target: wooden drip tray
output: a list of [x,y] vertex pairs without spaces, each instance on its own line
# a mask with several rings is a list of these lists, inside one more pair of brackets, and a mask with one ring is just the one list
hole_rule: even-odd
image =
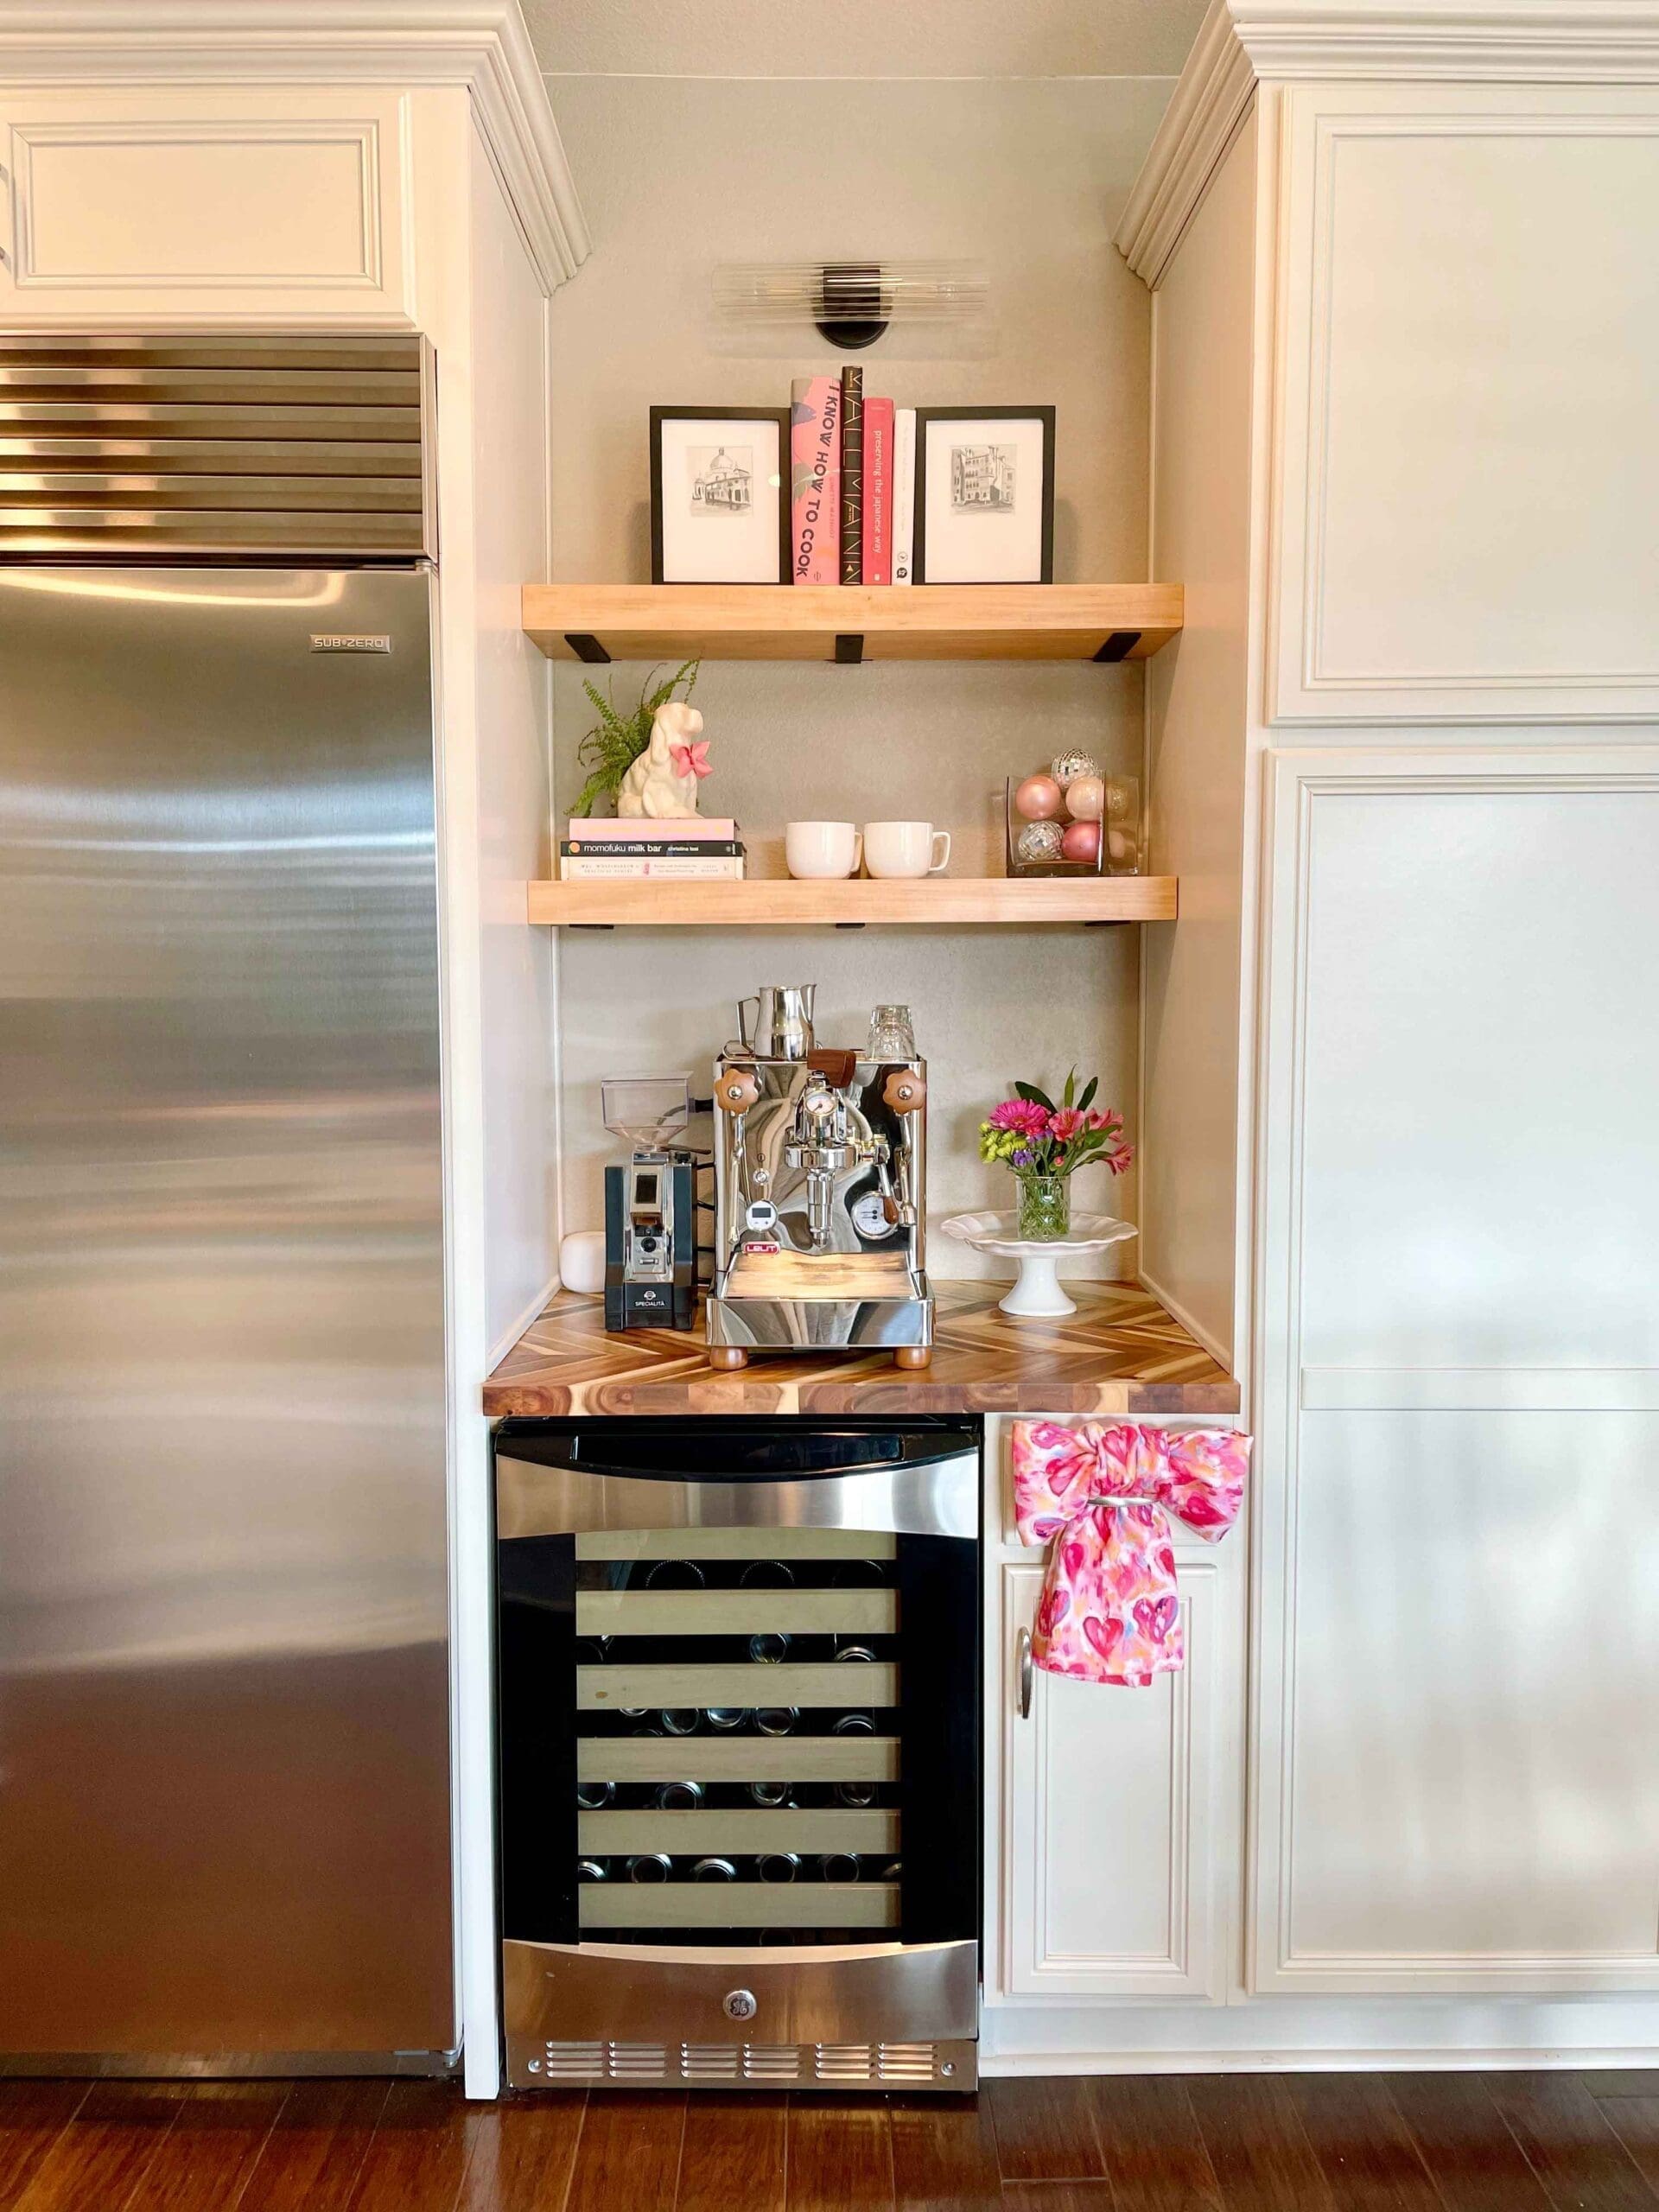
[[997,1309],[1003,1283],[935,1281],[935,1344],[931,1366],[911,1373],[894,1368],[892,1353],[754,1355],[744,1370],[725,1374],[710,1367],[702,1331],[648,1330],[609,1336],[603,1327],[602,1301],[560,1292],[504,1358],[484,1387],[483,1409],[490,1417],[586,1414],[873,1414],[1026,1412],[1115,1416],[1139,1414],[1198,1417],[1236,1413],[1239,1386],[1148,1293],[1135,1285],[1069,1283],[1079,1311],[1060,1321],[1014,1321]]

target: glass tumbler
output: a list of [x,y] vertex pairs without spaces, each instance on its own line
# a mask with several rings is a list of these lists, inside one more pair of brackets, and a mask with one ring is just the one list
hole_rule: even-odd
[[895,1003],[876,1005],[871,1018],[867,1058],[880,1062],[906,1061],[916,1058],[916,1046],[912,1016],[908,1005]]

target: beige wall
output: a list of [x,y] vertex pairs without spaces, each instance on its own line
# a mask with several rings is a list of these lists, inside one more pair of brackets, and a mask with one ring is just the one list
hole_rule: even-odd
[[[839,251],[976,256],[988,266],[998,310],[997,350],[988,357],[929,359],[896,334],[863,356],[867,385],[904,404],[1052,403],[1058,408],[1056,579],[1133,580],[1145,575],[1148,297],[1109,246],[1110,230],[1169,92],[1166,79],[824,83],[560,76],[550,86],[595,238],[594,259],[552,302],[555,575],[563,579],[643,579],[649,575],[646,414],[651,403],[784,404],[791,376],[834,365],[827,349],[738,357],[715,335],[707,306],[710,270],[721,258],[800,258]],[[1135,1097],[1137,945],[1132,930],[565,934],[562,942],[566,1224],[598,1224],[602,1164],[616,1152],[597,1119],[602,1072],[699,1067],[733,1030],[733,1001],[761,981],[818,981],[821,1034],[856,1042],[875,998],[909,999],[933,1076],[930,1214],[1008,1200],[1009,1179],[981,1166],[972,1141],[978,1117],[1015,1075],[1061,1077],[1072,1060],[1101,1073],[1103,1095],[1130,1109]],[[953,873],[999,872],[1001,783],[1066,746],[1087,745],[1119,769],[1137,766],[1142,734],[1138,669],[710,664],[697,685],[716,772],[702,789],[705,810],[741,819],[754,873],[782,874],[781,824],[794,816],[925,816],[954,833]],[[574,668],[556,677],[555,735],[560,808],[579,787],[573,748],[592,718]],[[1093,1170],[1076,1185],[1080,1204],[1132,1211],[1135,1189]],[[930,1255],[936,1273],[975,1273],[976,1255],[938,1239]],[[803,162],[803,147],[833,118],[836,161]],[[611,670],[619,702],[632,702],[644,670]]]

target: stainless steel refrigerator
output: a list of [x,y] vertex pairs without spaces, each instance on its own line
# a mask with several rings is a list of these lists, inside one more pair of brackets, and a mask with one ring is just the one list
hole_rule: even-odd
[[436,2068],[456,2043],[452,1958],[439,991],[435,831],[428,368],[417,340],[0,340],[0,2070]]

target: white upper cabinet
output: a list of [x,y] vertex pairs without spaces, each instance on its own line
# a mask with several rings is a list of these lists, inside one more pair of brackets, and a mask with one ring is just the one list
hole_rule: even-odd
[[1290,86],[1281,96],[1280,378],[1266,713],[1274,721],[1620,719],[1659,715],[1659,86],[1399,83]]
[[408,160],[408,96],[369,86],[340,91],[279,85],[268,91],[225,86],[0,90],[0,146],[8,183],[0,205],[0,322],[11,326],[136,322],[175,326],[234,321],[405,323],[411,318],[403,190]]

